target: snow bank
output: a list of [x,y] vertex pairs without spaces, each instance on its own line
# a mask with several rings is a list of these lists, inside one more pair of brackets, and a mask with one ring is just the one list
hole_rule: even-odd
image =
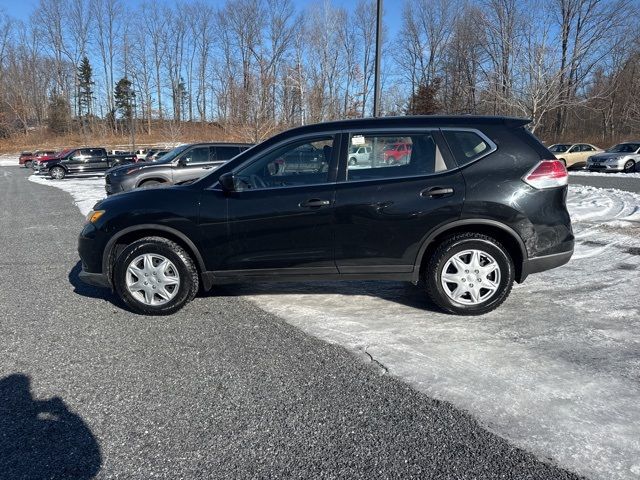
[[0,155],[0,167],[15,166],[19,166],[19,162],[18,160],[19,154],[17,153],[15,154],[4,154]]

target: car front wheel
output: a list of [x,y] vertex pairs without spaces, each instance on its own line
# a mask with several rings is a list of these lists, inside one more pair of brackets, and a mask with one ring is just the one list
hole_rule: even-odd
[[146,237],[127,246],[116,259],[113,271],[113,284],[120,299],[135,312],[148,315],[168,315],[176,312],[195,297],[199,287],[199,281],[197,269],[190,255],[177,243],[161,237]]
[[64,168],[57,166],[50,169],[50,177],[54,179],[60,180],[65,178],[64,177],[66,176],[66,172]]
[[626,162],[624,166],[624,172],[630,173],[635,171],[635,162],[632,160],[630,160]]
[[514,278],[514,269],[513,262],[507,251],[497,240],[485,235],[473,233],[455,234],[446,239],[439,245],[429,261],[424,276],[428,295],[439,307],[451,313],[462,315],[479,315],[492,311],[505,301],[512,289]]

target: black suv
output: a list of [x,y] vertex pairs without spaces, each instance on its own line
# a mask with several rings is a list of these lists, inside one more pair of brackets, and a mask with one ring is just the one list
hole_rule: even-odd
[[[143,189],[111,197],[96,204],[78,240],[83,267],[80,277],[87,283],[113,288],[126,305],[138,312],[148,314],[170,314],[195,297],[201,284],[207,290],[218,284],[246,281],[283,280],[396,280],[424,284],[425,293],[444,310],[459,314],[481,314],[496,308],[508,297],[514,281],[521,282],[530,274],[566,264],[572,255],[574,239],[566,206],[567,174],[565,167],[524,128],[528,120],[498,117],[445,117],[432,116],[350,120],[306,126],[284,132],[248,150],[195,183],[163,189]],[[385,161],[385,147],[401,143],[411,145],[409,157],[403,163]],[[365,146],[370,158],[349,166],[348,153],[355,146]],[[302,157],[304,168],[286,168]]]

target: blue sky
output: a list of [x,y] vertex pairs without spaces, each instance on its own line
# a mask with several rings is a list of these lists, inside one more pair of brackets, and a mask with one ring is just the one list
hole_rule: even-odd
[[[4,11],[11,16],[23,20],[27,20],[38,4],[40,0],[0,0],[0,9]],[[391,34],[398,29],[401,21],[401,16],[398,6],[402,4],[402,0],[384,0],[385,11],[387,12],[384,19],[385,25],[389,29]],[[329,0],[335,5],[341,6],[348,10],[354,8],[357,2],[354,0]],[[293,3],[300,9],[312,3],[316,3],[322,0],[293,0]],[[141,0],[122,0],[124,4],[135,6],[143,2]],[[209,3],[213,5],[221,5],[223,0],[210,0]]]

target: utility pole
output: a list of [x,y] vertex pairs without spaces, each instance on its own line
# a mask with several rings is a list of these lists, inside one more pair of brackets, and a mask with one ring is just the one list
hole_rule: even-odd
[[374,82],[374,106],[373,117],[380,117],[380,70],[381,48],[382,20],[382,6],[383,0],[377,0],[377,15],[376,38],[375,63]]

